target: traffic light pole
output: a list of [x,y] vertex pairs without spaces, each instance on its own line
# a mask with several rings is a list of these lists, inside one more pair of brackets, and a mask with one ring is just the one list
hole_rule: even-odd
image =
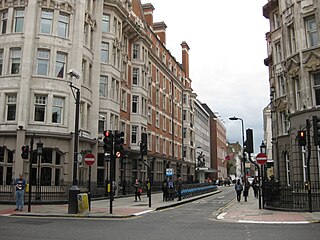
[[33,147],[35,134],[33,134],[31,138],[30,145],[30,149],[29,166],[29,184],[28,201],[28,212],[31,212],[31,204],[32,188],[32,168],[33,152]]
[[70,214],[74,214],[78,213],[77,196],[80,192],[80,190],[78,186],[77,185],[77,165],[78,151],[79,131],[79,124],[80,104],[80,89],[74,86],[70,82],[70,87],[72,90],[73,96],[74,94],[73,89],[77,90],[76,91],[76,96],[74,96],[76,101],[75,125],[74,138],[74,156],[73,163],[73,184],[69,190],[68,212]]
[[148,175],[147,190],[149,192],[147,192],[149,196],[149,207],[151,207],[151,166],[146,162],[144,162],[143,157],[144,159],[144,155],[145,154],[141,153],[141,158],[142,162],[146,167],[147,165]]
[[311,188],[311,184],[310,167],[311,152],[310,131],[310,120],[308,119],[306,119],[306,123],[307,139],[307,147],[308,151],[307,160],[307,173],[308,191],[308,198],[309,208],[309,212],[312,213],[312,203]]

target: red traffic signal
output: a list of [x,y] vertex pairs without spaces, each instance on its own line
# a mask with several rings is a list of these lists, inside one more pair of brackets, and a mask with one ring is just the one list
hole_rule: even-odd
[[103,148],[104,148],[105,153],[111,153],[113,148],[113,136],[112,131],[108,130],[105,130],[104,133],[104,138],[103,140],[104,144]]

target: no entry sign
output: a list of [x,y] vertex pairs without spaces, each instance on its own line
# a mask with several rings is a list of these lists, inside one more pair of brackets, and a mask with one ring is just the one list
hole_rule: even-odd
[[267,155],[263,153],[259,153],[256,157],[257,162],[262,165],[264,165],[267,161]]
[[89,154],[86,154],[84,159],[85,163],[89,166],[93,165],[95,161],[95,155],[91,153],[87,153]]

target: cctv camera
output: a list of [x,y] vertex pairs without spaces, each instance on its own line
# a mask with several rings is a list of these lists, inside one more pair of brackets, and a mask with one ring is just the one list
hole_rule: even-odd
[[70,69],[68,73],[69,76],[74,77],[77,79],[79,79],[81,75],[78,71],[74,69]]

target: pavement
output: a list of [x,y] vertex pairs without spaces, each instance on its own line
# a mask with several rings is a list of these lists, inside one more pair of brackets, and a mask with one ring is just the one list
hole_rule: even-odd
[[[112,210],[110,207],[110,199],[96,200],[92,201],[90,205],[90,211],[86,211],[76,214],[68,214],[68,204],[43,204],[31,205],[31,211],[28,213],[28,207],[26,204],[23,211],[14,211],[16,205],[0,205],[0,216],[7,216],[40,217],[88,218],[129,218],[138,216],[150,212],[170,208],[187,203],[219,193],[226,187],[219,187],[218,191],[180,200],[179,202],[176,198],[174,201],[162,201],[162,193],[153,193],[152,196],[151,207],[149,207],[149,200],[146,195],[142,195],[141,201],[134,202],[134,196],[120,197],[115,199],[112,205]],[[279,211],[263,209],[259,209],[259,200],[250,195],[249,195],[247,203],[242,198],[240,202],[238,202],[234,199],[226,206],[218,210],[215,215],[215,220],[219,221],[241,223],[291,224],[320,223],[320,212],[315,212],[311,213],[307,212],[299,212]]]

